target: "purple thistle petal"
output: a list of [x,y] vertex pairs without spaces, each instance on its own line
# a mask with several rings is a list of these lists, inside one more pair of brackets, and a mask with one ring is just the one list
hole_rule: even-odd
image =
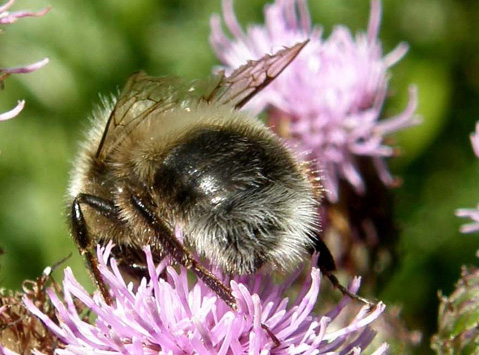
[[7,11],[15,2],[15,0],[10,0],[0,7],[0,24],[10,24],[15,22],[19,19],[25,17],[37,17],[45,15],[50,9],[50,6],[42,10],[37,12],[25,11],[19,11],[10,13]]
[[[477,209],[467,209],[465,208],[456,210],[455,216],[468,218],[472,219],[472,223],[465,224],[460,227],[460,233],[468,233],[479,232],[479,203]],[[475,154],[479,159],[479,122],[476,122],[475,132],[471,133],[470,137],[471,143]]]
[[470,218],[474,222],[466,224],[465,224],[460,227],[461,234],[462,233],[469,233],[478,232],[479,230],[479,203],[477,209],[458,209],[456,212],[456,216],[461,217]]
[[[21,11],[9,13],[7,10],[15,3],[15,0],[10,0],[0,7],[0,24],[10,24],[16,22],[19,18],[35,16],[41,16],[47,13],[50,9],[50,7],[38,12]],[[48,57],[42,60],[26,66],[0,69],[0,81],[2,81],[12,74],[29,73],[42,67],[48,63]],[[15,108],[9,111],[0,114],[0,121],[4,121],[17,116],[23,109],[25,102],[21,99]]]
[[[343,179],[349,182],[360,195],[365,192],[363,178],[356,167],[358,156],[366,156],[376,160],[382,160],[393,155],[393,149],[384,143],[384,136],[420,123],[414,114],[417,104],[416,89],[410,89],[408,107],[399,115],[386,119],[380,118],[388,86],[389,68],[402,58],[407,50],[407,44],[400,44],[389,54],[383,56],[381,44],[378,39],[381,15],[380,0],[372,0],[370,18],[367,31],[353,36],[347,27],[335,26],[329,38],[323,40],[321,27],[311,27],[311,20],[306,0],[278,0],[264,7],[265,26],[254,25],[242,30],[233,12],[232,0],[223,0],[223,16],[226,27],[233,38],[229,39],[222,29],[218,16],[212,17],[210,42],[225,71],[229,72],[249,59],[256,59],[279,48],[297,43],[309,38],[310,42],[284,72],[267,88],[250,101],[247,108],[257,114],[267,108],[269,125],[280,135],[288,140],[290,146],[300,152],[308,152],[306,158],[314,163],[323,176],[323,181],[330,201],[337,202],[339,180]],[[384,162],[377,173],[385,185],[394,186],[396,181],[391,178]]]
[[226,24],[228,28],[234,36],[240,37],[244,36],[244,34],[234,13],[233,6],[233,1],[231,0],[226,0],[222,2],[223,12],[225,15],[224,19]]
[[[57,354],[155,354],[159,353],[234,354],[252,353],[257,354],[270,353],[275,345],[263,324],[280,340],[280,345],[273,350],[278,354],[314,354],[328,351],[334,354],[340,354],[352,351],[359,354],[371,341],[375,333],[369,326],[385,309],[381,302],[372,311],[362,308],[348,325],[335,318],[352,302],[346,297],[326,316],[312,314],[319,296],[320,274],[318,269],[312,268],[310,274],[293,303],[284,298],[285,285],[272,284],[270,275],[259,273],[255,275],[237,277],[231,281],[231,287],[237,300],[239,311],[233,311],[212,291],[200,281],[191,286],[188,282],[188,271],[182,267],[177,270],[162,263],[155,268],[149,247],[144,249],[151,278],[142,280],[136,290],[125,284],[114,259],[110,257],[111,243],[107,247],[98,249],[100,271],[111,292],[114,305],[107,305],[97,292],[91,297],[74,278],[70,269],[66,269],[63,284],[63,301],[50,289],[48,294],[57,312],[58,325],[47,317],[28,298],[24,299],[26,307],[57,335],[65,348],[55,350]],[[75,305],[82,302],[97,318],[90,324],[79,315]],[[348,289],[355,293],[359,287],[359,279],[355,279]],[[165,270],[167,279],[158,278]],[[287,279],[287,289],[292,281]]]
[[367,34],[368,42],[370,43],[374,43],[379,33],[381,18],[381,2],[378,0],[372,0],[371,3],[371,12],[368,27]]
[[378,132],[376,133],[383,135],[415,125],[419,124],[421,122],[421,118],[414,114],[417,107],[417,89],[414,85],[409,88],[409,97],[408,104],[405,110],[401,113],[393,117],[388,118],[383,120],[378,123],[376,128]]
[[475,132],[470,135],[470,139],[476,156],[479,158],[479,122],[476,123],[476,128]]
[[378,318],[381,313],[385,310],[385,306],[381,301],[376,306],[374,311],[372,312],[369,311],[370,305],[364,305],[359,314],[357,315],[355,320],[349,325],[335,332],[327,334],[324,339],[332,339],[346,335],[352,332],[355,332],[363,328],[368,324],[371,323],[374,319]]
[[389,348],[389,345],[385,343],[384,343],[373,353],[370,355],[379,355],[386,354]]
[[1,6],[0,7],[0,14],[5,12],[6,11],[14,4],[15,0],[9,0],[8,2]]
[[408,44],[403,42],[404,43],[401,43],[394,49],[389,53],[384,56],[383,59],[388,68],[392,66],[401,60],[406,54],[409,49],[409,48]]
[[4,121],[12,118],[17,116],[23,109],[25,104],[25,101],[23,100],[19,100],[17,106],[13,109],[11,110],[0,114],[0,121]]
[[1,69],[0,71],[1,73],[12,74],[20,74],[29,73],[34,71],[44,66],[49,62],[49,58],[44,58],[44,59],[29,65],[21,67],[5,68]]

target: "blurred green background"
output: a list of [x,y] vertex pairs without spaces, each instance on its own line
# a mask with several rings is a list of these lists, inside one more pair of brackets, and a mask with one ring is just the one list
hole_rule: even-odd
[[[99,102],[99,94],[107,95],[121,87],[131,72],[144,70],[153,75],[177,75],[190,79],[207,77],[217,62],[208,42],[210,14],[221,12],[220,0],[186,1],[139,0],[135,1],[101,0],[91,1],[67,0],[49,2],[41,0],[17,0],[14,10],[52,8],[48,14],[39,18],[27,18],[3,28],[7,31],[0,36],[0,67],[28,64],[48,56],[51,62],[38,72],[7,78],[0,100],[0,113],[12,108],[18,99],[27,99],[26,109],[18,118],[0,124],[0,246],[6,253],[1,257],[0,285],[17,290],[24,279],[37,277],[44,268],[73,252],[73,257],[67,262],[84,283],[90,282],[67,230],[63,203],[70,166],[83,131],[89,126],[88,115]],[[378,298],[390,303],[400,304],[410,328],[423,330],[427,349],[430,334],[435,331],[439,289],[449,294],[459,276],[461,264],[478,264],[475,255],[479,245],[479,235],[461,235],[457,229],[464,221],[454,216],[454,210],[463,207],[475,207],[479,201],[479,162],[473,153],[469,138],[479,114],[479,2],[472,0],[384,0],[381,36],[385,54],[404,40],[411,46],[408,55],[391,70],[390,97],[383,116],[387,117],[403,110],[406,101],[408,84],[415,83],[419,90],[419,112],[424,118],[423,124],[397,135],[397,142],[402,148],[402,156],[390,163],[394,174],[403,178],[403,186],[395,190],[396,219],[401,229],[400,264],[390,282],[384,285]],[[323,25],[327,35],[334,24],[344,23],[354,31],[366,30],[369,14],[369,0],[309,0],[314,22]],[[236,1],[235,8],[241,23],[262,22],[263,1]]]

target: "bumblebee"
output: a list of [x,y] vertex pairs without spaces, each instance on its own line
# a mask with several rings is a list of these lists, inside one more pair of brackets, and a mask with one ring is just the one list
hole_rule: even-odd
[[[115,256],[129,264],[138,264],[143,246],[150,245],[157,261],[167,255],[191,270],[234,309],[236,303],[231,291],[194,257],[192,251],[229,274],[250,274],[261,268],[290,270],[315,249],[321,250],[322,270],[331,272],[335,263],[326,246],[320,241],[317,209],[319,204],[316,194],[321,188],[312,183],[307,171],[280,139],[259,120],[241,109],[245,104],[280,74],[305,46],[303,42],[242,66],[227,76],[222,73],[209,81],[184,84],[179,79],[151,77],[139,72],[130,78],[118,98],[94,115],[92,128],[88,133],[74,166],[68,196],[68,212],[73,237],[105,299],[111,302],[108,291],[101,278],[93,248],[99,243],[115,242]],[[176,228],[182,231],[183,241],[177,239]]]

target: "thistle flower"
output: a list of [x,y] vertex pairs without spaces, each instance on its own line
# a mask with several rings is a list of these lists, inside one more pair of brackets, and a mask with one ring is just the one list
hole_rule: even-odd
[[388,69],[402,58],[407,50],[407,44],[401,44],[389,54],[383,56],[381,44],[377,38],[380,20],[380,0],[373,0],[367,33],[358,33],[355,38],[345,26],[336,26],[328,39],[322,39],[322,28],[312,26],[306,0],[278,0],[265,7],[265,26],[249,26],[245,34],[233,13],[232,0],[223,0],[223,15],[225,23],[234,38],[230,40],[222,30],[219,16],[212,17],[210,41],[216,54],[228,72],[250,59],[255,59],[286,46],[309,39],[309,43],[282,75],[251,102],[250,109],[256,112],[268,109],[268,124],[302,153],[306,153],[308,159],[316,163],[318,170],[322,172],[329,200],[335,203],[338,199],[338,185],[340,180],[347,180],[358,194],[365,193],[365,184],[357,166],[358,157],[371,157],[382,182],[388,186],[395,185],[395,180],[389,173],[384,158],[394,155],[394,149],[385,143],[384,136],[419,122],[413,114],[416,108],[416,90],[412,86],[409,91],[409,101],[405,110],[396,116],[381,120],[381,113],[388,87]]
[[[24,298],[25,305],[34,314],[55,334],[61,344],[55,354],[156,354],[161,353],[214,354],[238,353],[263,354],[315,354],[319,353],[344,354],[348,353],[361,354],[376,334],[369,325],[382,314],[385,306],[380,301],[373,310],[366,306],[362,307],[346,326],[341,319],[344,312],[355,306],[349,298],[343,298],[336,307],[321,316],[311,313],[319,298],[320,274],[318,269],[312,268],[295,300],[291,303],[284,295],[301,270],[280,285],[274,284],[270,276],[260,273],[249,276],[235,277],[230,283],[238,305],[238,311],[232,310],[199,280],[190,287],[186,268],[180,267],[178,271],[164,261],[155,268],[149,247],[144,248],[150,280],[142,279],[137,289],[131,284],[126,285],[115,260],[110,255],[112,244],[104,248],[98,247],[97,251],[100,262],[100,271],[109,288],[114,301],[112,305],[107,305],[97,291],[92,297],[75,279],[70,269],[66,268],[63,284],[63,299],[51,289],[46,291],[56,311],[57,323],[37,308],[29,297]],[[351,292],[357,292],[360,280],[355,278],[349,288]],[[388,345],[382,344],[374,354],[384,354]],[[96,317],[84,317],[81,313],[86,308]],[[275,344],[272,334],[279,340],[280,344]],[[160,274],[167,276],[161,279]],[[94,318],[94,322],[87,320]]]
[[[38,12],[23,11],[9,12],[8,10],[15,2],[15,0],[10,0],[0,7],[0,25],[11,24],[24,17],[37,17],[45,14],[50,10],[47,8]],[[0,68],[0,83],[12,74],[29,73],[42,67],[48,63],[48,57],[42,60],[26,66],[7,68]],[[16,107],[6,112],[0,114],[0,121],[8,120],[18,115],[23,109],[25,104],[24,100],[19,100]]]
[[[461,226],[460,231],[463,233],[468,233],[475,232],[479,231],[479,203],[477,209],[458,209],[455,214],[459,217],[466,217],[472,219],[473,222]],[[476,128],[475,132],[470,135],[472,146],[475,154],[479,159],[479,122],[476,123]]]

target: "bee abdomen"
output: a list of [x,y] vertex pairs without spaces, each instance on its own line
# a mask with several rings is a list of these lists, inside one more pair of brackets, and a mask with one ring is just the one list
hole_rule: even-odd
[[218,129],[203,129],[197,131],[190,137],[170,150],[163,161],[155,177],[155,186],[165,193],[172,203],[186,211],[199,204],[210,205],[214,207],[219,205],[238,192],[251,189],[269,184],[276,176],[281,169],[273,156],[267,153],[267,147],[263,146],[264,142],[254,140],[236,132],[226,131]]
[[[180,218],[186,241],[194,245],[199,253],[204,255],[228,272],[241,273],[251,273],[266,263],[276,263],[283,268],[282,261],[271,260],[279,255],[289,255],[283,260],[286,265],[305,251],[309,240],[305,234],[309,233],[315,218],[315,208],[311,188],[287,150],[278,139],[266,132],[250,130],[245,132],[214,128],[205,128],[197,131],[168,152],[156,174],[154,188]],[[303,215],[300,223],[296,223],[298,208]],[[283,250],[287,248],[296,250]]]

